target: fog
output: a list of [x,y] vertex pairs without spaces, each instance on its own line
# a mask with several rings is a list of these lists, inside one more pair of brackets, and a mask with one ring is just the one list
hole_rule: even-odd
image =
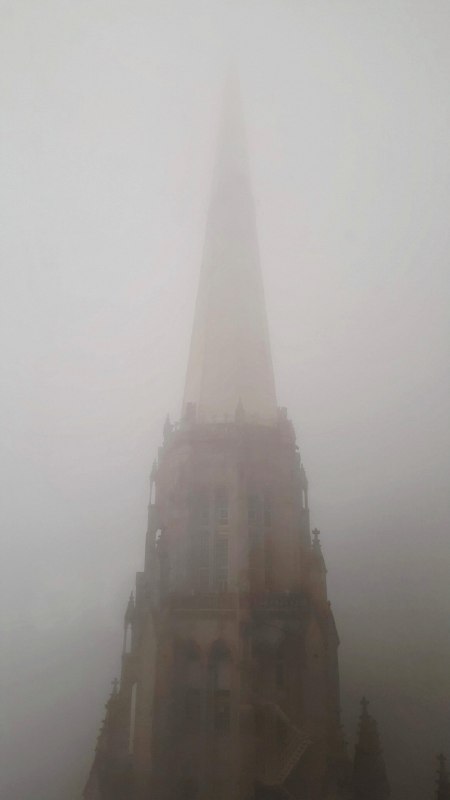
[[179,417],[203,241],[223,83],[230,60],[237,66],[245,115],[278,399],[294,422],[309,482],[313,524],[321,529],[331,597],[341,639],[340,657],[344,722],[351,752],[362,693],[368,696],[379,725],[394,800],[431,797],[436,752],[450,750],[449,410],[450,6],[443,0],[381,0],[377,3],[284,0],[152,2],[148,0],[1,0],[1,279],[2,327],[1,728],[1,800],[71,800],[80,796],[112,679],[118,673],[123,611],[137,570],[142,567],[150,471],[167,413]]

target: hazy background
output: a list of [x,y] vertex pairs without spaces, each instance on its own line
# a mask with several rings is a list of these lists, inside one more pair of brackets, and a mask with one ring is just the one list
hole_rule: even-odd
[[230,51],[239,68],[247,128],[279,403],[287,406],[296,428],[311,487],[312,523],[321,528],[331,594],[341,637],[342,694],[346,731],[352,747],[361,693],[367,693],[380,727],[395,800],[431,797],[436,753],[450,748],[449,408],[450,10],[448,0],[255,0],[251,2],[109,0],[0,0],[2,397],[1,558],[1,800],[74,800],[80,796],[112,678],[118,673],[122,616],[135,571],[142,567],[149,473],[167,411],[178,418],[202,245],[223,79]]

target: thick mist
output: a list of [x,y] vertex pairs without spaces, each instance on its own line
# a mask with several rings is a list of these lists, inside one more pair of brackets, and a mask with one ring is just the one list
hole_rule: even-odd
[[450,750],[449,399],[450,7],[444,0],[382,0],[378,3],[271,0],[240,2],[152,2],[148,0],[0,0],[2,369],[1,688],[0,796],[5,800],[70,800],[80,797],[112,679],[118,674],[123,614],[136,570],[142,567],[150,470],[167,413],[179,417],[203,242],[222,89],[230,59],[238,68],[245,115],[278,399],[294,422],[309,480],[312,523],[321,529],[330,593],[341,639],[340,657],[344,722],[352,749],[361,694],[367,694],[380,729],[394,800],[431,797],[436,752]]

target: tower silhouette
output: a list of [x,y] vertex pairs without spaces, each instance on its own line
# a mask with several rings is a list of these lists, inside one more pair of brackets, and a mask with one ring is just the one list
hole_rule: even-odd
[[368,701],[364,697],[361,702],[361,711],[358,728],[358,736],[355,751],[353,774],[353,784],[354,800],[385,800],[390,796],[390,792],[376,721],[368,712]]
[[175,425],[166,419],[162,445],[152,469],[144,569],[136,575],[136,590],[125,610],[121,683],[113,688],[84,795],[85,800],[246,800],[284,798],[332,799],[349,797],[349,765],[340,726],[338,635],[327,595],[326,568],[317,530],[311,541],[307,482],[292,424],[285,409],[277,406],[244,129],[237,88],[229,85],[224,105],[181,417]]

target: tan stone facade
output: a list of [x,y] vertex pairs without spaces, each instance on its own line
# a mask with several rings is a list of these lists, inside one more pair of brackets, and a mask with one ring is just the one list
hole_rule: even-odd
[[114,716],[106,721],[106,761],[118,784],[111,794],[93,794],[88,785],[85,797],[227,800],[285,796],[310,798],[341,797],[337,789],[346,776],[347,763],[339,725],[338,639],[326,591],[326,571],[317,535],[311,543],[306,479],[296,447],[292,426],[282,411],[275,425],[259,425],[243,421],[199,425],[193,415],[174,429],[166,425],[165,440],[153,473],[145,570],[137,575],[135,603],[131,601],[126,611],[123,664],[120,687],[112,696]]

